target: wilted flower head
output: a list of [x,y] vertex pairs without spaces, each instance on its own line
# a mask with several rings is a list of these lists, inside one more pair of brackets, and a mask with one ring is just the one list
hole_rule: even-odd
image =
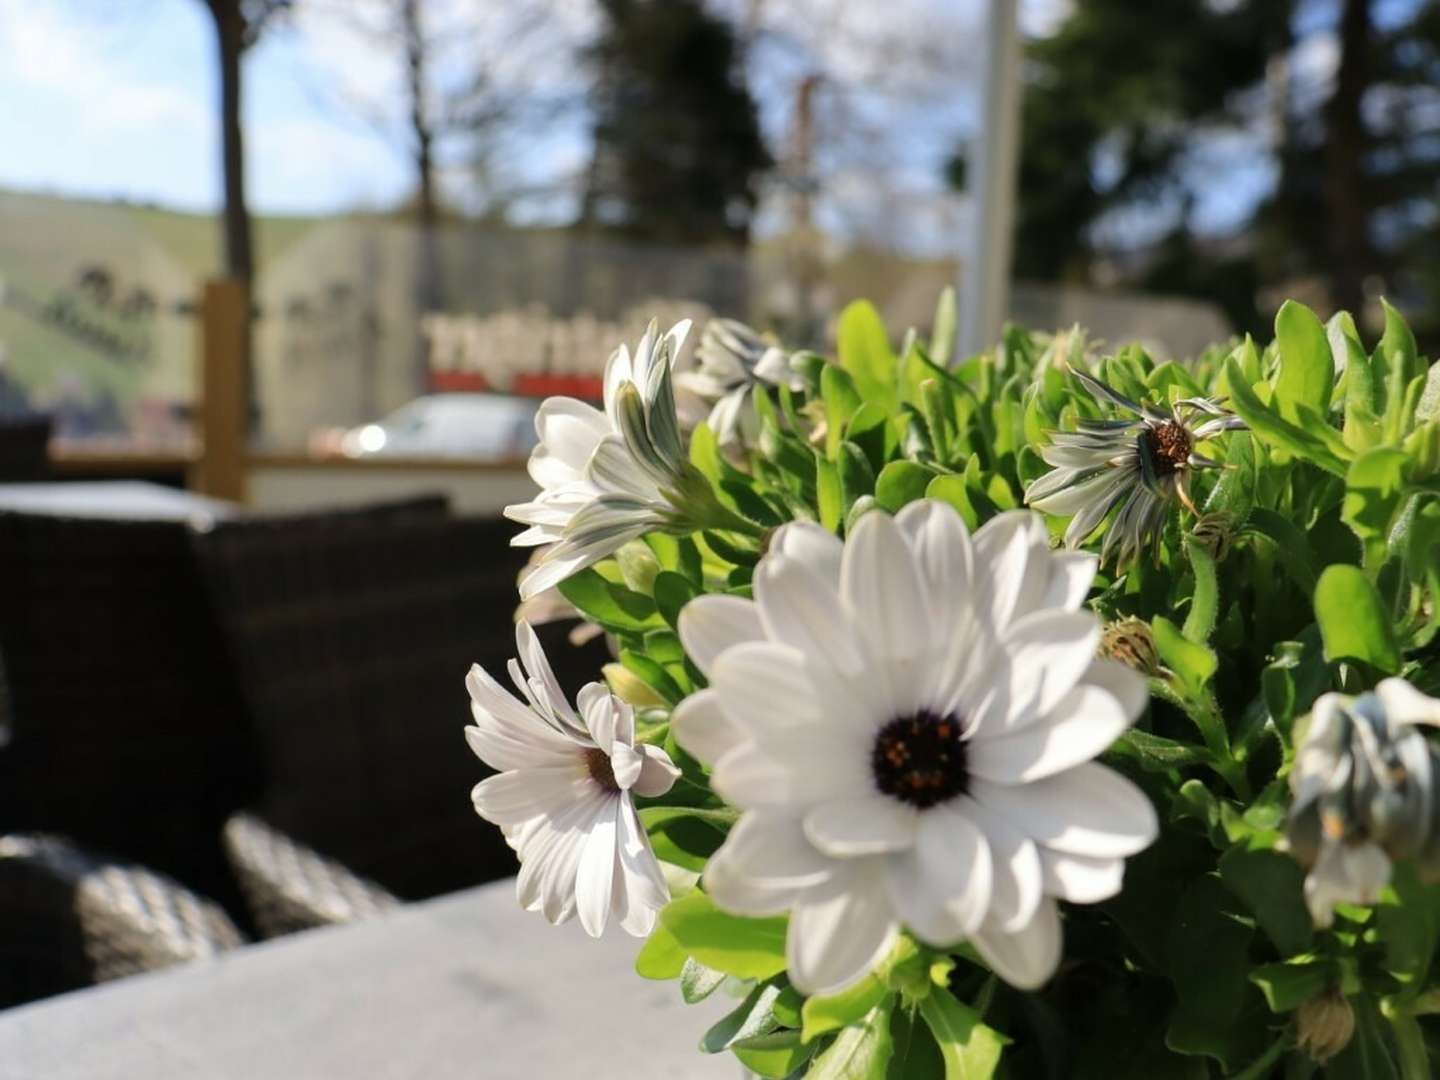
[[[1050,514],[1074,515],[1065,533],[1065,543],[1072,548],[1084,542],[1115,507],[1119,508],[1104,541],[1101,557],[1107,563],[1114,554],[1117,565],[1125,565],[1148,551],[1156,552],[1168,508],[1176,495],[1194,512],[1184,484],[1189,470],[1220,465],[1195,451],[1195,444],[1225,431],[1243,427],[1245,422],[1223,410],[1214,398],[1182,398],[1171,408],[1138,404],[1088,374],[1072,369],[1074,376],[1095,396],[1132,415],[1128,418],[1079,421],[1078,431],[1055,433],[1040,454],[1055,470],[1031,482],[1025,494],[1026,504]],[[1198,424],[1192,422],[1202,413],[1210,418]]]
[[1332,693],[1321,696],[1316,702],[1290,778],[1293,800],[1286,827],[1286,846],[1309,871],[1304,891],[1315,924],[1329,926],[1336,903],[1375,903],[1391,875],[1392,860],[1415,858],[1422,872],[1440,872],[1440,805],[1435,798],[1435,783],[1440,770],[1433,747],[1417,725],[1440,725],[1440,701],[1424,696],[1400,678],[1383,680],[1374,692],[1352,698]]
[[743,323],[733,319],[717,318],[706,324],[696,354],[697,370],[676,374],[676,388],[688,391],[710,406],[709,424],[721,446],[735,443],[752,444],[757,434],[752,398],[757,383],[772,386],[786,385],[793,390],[803,389],[803,379],[790,366],[790,354]]
[[725,528],[727,516],[704,477],[688,463],[680,434],[672,385],[671,367],[690,326],[683,320],[661,336],[653,320],[632,355],[623,343],[609,358],[604,379],[604,413],[576,399],[554,396],[543,403],[535,419],[540,442],[530,457],[528,471],[543,490],[532,502],[507,506],[505,516],[530,526],[511,541],[515,546],[551,545],[521,580],[521,599],[527,599],[555,585],[651,530],[710,524]]
[[1306,1000],[1296,1009],[1296,1039],[1298,1047],[1321,1066],[1343,1051],[1353,1037],[1355,1026],[1354,1009],[1339,990],[1332,987]]
[[1162,671],[1158,650],[1150,625],[1143,620],[1132,616],[1117,620],[1106,625],[1102,634],[1098,651],[1100,656],[1117,661],[1145,676],[1158,676]]

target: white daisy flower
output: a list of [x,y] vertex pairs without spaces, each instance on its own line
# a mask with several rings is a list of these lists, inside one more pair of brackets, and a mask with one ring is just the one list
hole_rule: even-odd
[[752,445],[758,435],[758,424],[752,404],[755,387],[761,384],[774,387],[784,385],[797,392],[805,387],[803,377],[791,368],[789,353],[767,340],[746,324],[733,319],[717,318],[707,323],[696,351],[697,369],[676,375],[677,388],[692,394],[710,406],[708,424],[721,445]]
[[519,659],[508,664],[511,677],[524,701],[507,691],[477,664],[466,677],[475,725],[464,729],[474,753],[499,773],[477,784],[471,795],[478,814],[500,827],[521,861],[516,894],[525,910],[541,912],[554,925],[577,915],[587,934],[600,937],[612,915],[631,935],[646,936],[653,928],[658,911],[668,900],[668,888],[633,803],[633,796],[656,797],[668,791],[680,773],[662,748],[635,742],[633,709],[596,682],[582,688],[574,710],[566,699],[531,627],[523,622],[516,627]]
[[1434,789],[1440,777],[1440,759],[1419,727],[1440,725],[1440,701],[1424,696],[1401,678],[1384,679],[1374,691],[1353,699],[1337,693],[1324,694],[1316,701],[1290,777],[1293,800],[1287,823],[1285,847],[1308,869],[1304,891],[1313,921],[1320,927],[1330,926],[1337,903],[1374,904],[1390,878],[1393,859],[1416,858],[1428,874],[1440,870],[1440,802]]
[[1039,516],[1021,511],[998,515],[971,538],[953,507],[926,499],[892,517],[876,511],[862,517],[845,543],[811,522],[779,529],[754,575],[754,601],[731,596],[699,596],[680,615],[681,641],[710,683],[676,709],[672,727],[684,747],[713,768],[713,788],[743,814],[705,871],[704,885],[721,908],[751,916],[790,913],[787,953],[791,981],[806,993],[830,993],[859,979],[890,949],[901,927],[938,948],[969,940],[998,974],[1017,987],[1036,988],[1054,972],[1062,950],[1058,899],[1091,904],[1120,890],[1124,858],[1145,848],[1157,834],[1155,810],[1133,783],[1091,760],[1127,729],[1147,701],[1142,679],[1114,661],[1095,658],[1101,623],[1082,606],[1097,565],[1092,555],[1051,551]]
[[504,516],[530,526],[511,541],[516,546],[551,545],[521,581],[521,599],[530,598],[609,555],[628,542],[656,529],[708,526],[726,528],[746,525],[720,506],[704,477],[687,462],[676,414],[671,367],[689,329],[689,320],[678,323],[662,336],[653,321],[632,354],[623,343],[608,359],[604,380],[604,412],[573,398],[551,397],[542,404],[535,419],[540,442],[529,458],[528,472],[543,491],[531,502],[507,506]]
[[[1174,409],[1139,404],[1085,373],[1072,368],[1072,374],[1096,397],[1132,414],[1132,418],[1099,421],[1081,420],[1077,431],[1054,433],[1039,453],[1055,469],[1033,481],[1025,491],[1025,504],[1047,513],[1073,516],[1064,536],[1071,549],[1085,542],[1115,506],[1120,508],[1103,542],[1101,560],[1109,563],[1112,553],[1121,567],[1158,547],[1167,512],[1175,495],[1195,514],[1185,485],[1191,469],[1220,467],[1218,463],[1194,451],[1195,444],[1223,432],[1244,427],[1243,421],[1223,410],[1215,399],[1189,398],[1177,401]],[[1197,413],[1210,417],[1196,426],[1193,422]]]

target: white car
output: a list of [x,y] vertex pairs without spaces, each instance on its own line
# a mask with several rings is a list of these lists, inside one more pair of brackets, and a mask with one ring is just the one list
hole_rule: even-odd
[[378,421],[348,430],[341,439],[341,450],[347,457],[403,456],[506,460],[524,458],[536,444],[535,417],[539,403],[536,399],[484,393],[443,393],[416,398]]

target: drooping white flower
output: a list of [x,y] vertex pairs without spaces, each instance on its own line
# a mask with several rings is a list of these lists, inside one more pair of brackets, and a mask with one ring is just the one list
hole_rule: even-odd
[[1440,777],[1440,759],[1421,727],[1440,726],[1440,701],[1424,696],[1401,678],[1384,679],[1373,692],[1353,698],[1333,692],[1317,698],[1290,777],[1293,800],[1286,826],[1286,847],[1308,870],[1304,892],[1314,923],[1329,927],[1337,903],[1374,904],[1391,876],[1392,860],[1414,858],[1428,874],[1440,871],[1440,802],[1434,789]]
[[[1121,567],[1157,547],[1173,497],[1177,496],[1194,512],[1184,482],[1191,469],[1220,467],[1218,463],[1194,451],[1195,444],[1229,430],[1245,427],[1244,422],[1222,409],[1216,401],[1204,398],[1181,399],[1173,409],[1135,402],[1084,372],[1071,370],[1096,400],[1109,402],[1132,417],[1104,421],[1080,420],[1078,431],[1054,433],[1040,455],[1055,469],[1033,481],[1025,491],[1025,504],[1050,514],[1073,515],[1065,534],[1065,543],[1073,549],[1085,541],[1116,506],[1120,507],[1104,539],[1101,558],[1108,563],[1113,554]],[[1193,423],[1196,414],[1210,417],[1199,425]]]
[[1132,782],[1091,761],[1131,724],[1146,702],[1144,683],[1133,671],[1094,656],[1101,631],[1099,620],[1082,606],[1097,565],[1092,555],[1049,551],[1044,523],[1029,511],[998,515],[971,538],[954,508],[928,499],[908,506],[893,518],[878,511],[862,516],[845,543],[811,522],[779,529],[754,575],[754,599],[703,595],[686,606],[679,621],[683,645],[710,682],[676,709],[672,728],[684,747],[713,768],[712,786],[743,814],[705,870],[704,883],[718,906],[755,917],[789,911],[788,964],[791,982],[807,993],[831,992],[857,980],[890,948],[901,926],[938,948],[969,940],[1000,976],[1018,987],[1037,987],[1054,972],[1061,953],[1061,925],[1056,899],[1093,903],[1119,891],[1125,857],[1144,849],[1158,833],[1154,809]]
[[530,526],[511,541],[516,546],[551,545],[521,581],[521,599],[527,599],[615,552],[618,548],[652,530],[706,523],[718,510],[708,483],[687,461],[676,414],[671,367],[691,324],[683,320],[661,336],[653,321],[632,354],[623,343],[609,358],[604,378],[604,412],[570,397],[551,397],[542,404],[535,419],[540,442],[529,458],[528,472],[542,490],[537,499],[505,508],[506,517]]
[[631,934],[642,937],[652,931],[658,911],[668,899],[668,889],[633,802],[633,795],[658,796],[669,790],[679,773],[663,749],[635,741],[633,709],[596,682],[581,689],[574,710],[566,699],[531,627],[522,621],[517,627],[518,661],[510,661],[509,672],[524,701],[503,688],[477,664],[466,677],[475,725],[465,728],[468,743],[477,756],[500,772],[476,785],[471,795],[478,814],[500,827],[521,861],[516,894],[525,910],[541,912],[554,925],[577,915],[587,933],[598,938],[612,916]]
[[787,386],[793,390],[804,389],[804,379],[790,365],[790,353],[768,341],[746,324],[733,319],[717,318],[707,323],[696,351],[697,369],[676,375],[676,387],[692,394],[710,406],[709,425],[721,445],[739,444],[752,445],[757,434],[757,423],[752,403],[756,385]]

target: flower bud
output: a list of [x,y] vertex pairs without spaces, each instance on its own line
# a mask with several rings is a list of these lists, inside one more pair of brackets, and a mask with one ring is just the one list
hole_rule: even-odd
[[1332,987],[1310,998],[1300,1005],[1296,1012],[1297,1045],[1318,1064],[1323,1065],[1344,1050],[1352,1038],[1355,1027],[1354,1009],[1338,988]]
[[1217,563],[1224,560],[1233,546],[1236,530],[1236,520],[1233,514],[1225,511],[1212,511],[1201,516],[1191,531],[1190,539],[1205,549]]
[[1148,677],[1158,677],[1163,671],[1151,628],[1146,621],[1134,617],[1127,617],[1105,625],[1099,648],[1099,654],[1103,657],[1114,660]]
[[619,663],[610,663],[602,666],[602,674],[612,693],[621,700],[636,708],[663,707],[668,703],[639,677]]

